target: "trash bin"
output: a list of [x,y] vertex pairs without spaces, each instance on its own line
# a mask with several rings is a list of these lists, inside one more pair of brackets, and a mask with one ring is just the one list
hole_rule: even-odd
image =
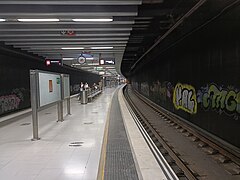
[[80,98],[81,104],[87,104],[88,102],[87,91],[83,90],[84,91],[80,91],[80,92],[81,100]]

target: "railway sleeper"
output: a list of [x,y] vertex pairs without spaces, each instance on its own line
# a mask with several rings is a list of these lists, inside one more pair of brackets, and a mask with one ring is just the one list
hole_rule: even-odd
[[167,161],[170,166],[174,165],[175,163],[176,165],[175,160],[170,156],[168,155],[164,157],[166,161]]
[[161,143],[158,141],[156,141],[155,144],[158,148],[158,149],[162,147],[163,147]]
[[225,167],[226,171],[232,175],[240,175],[240,167],[236,164],[232,162],[228,163],[222,165]]
[[184,173],[181,168],[179,168],[176,164],[175,162],[172,166],[171,164],[171,167],[175,173],[178,177],[181,176],[179,177],[184,176],[185,176]]
[[218,150],[217,150],[213,148],[208,146],[209,147],[207,147],[202,148],[206,153],[210,155],[214,155],[218,153]]
[[222,163],[229,163],[231,161],[230,158],[227,157],[221,154],[215,154],[217,155],[213,155],[213,157],[217,162]]
[[163,156],[164,154],[164,156],[169,154],[167,150],[162,147],[160,148],[159,149],[162,154]]
[[208,146],[205,142],[201,141],[198,143],[198,146],[202,148]]
[[192,141],[197,142],[199,141],[199,138],[193,135],[193,136],[190,137]]
[[187,130],[182,128],[183,129],[179,129],[179,132],[183,133],[187,132]]
[[188,132],[187,130],[184,134],[185,136],[189,137],[193,136],[193,134]]

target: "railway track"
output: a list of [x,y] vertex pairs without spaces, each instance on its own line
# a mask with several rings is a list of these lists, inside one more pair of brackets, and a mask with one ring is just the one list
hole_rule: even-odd
[[[126,87],[124,91],[124,95],[130,107],[139,121],[154,143],[166,160],[179,179],[183,180],[188,179],[194,180],[195,179],[219,179],[211,174],[211,170],[202,168],[205,166],[201,161],[205,163],[207,168],[209,160],[211,163],[211,168],[213,168],[213,171],[219,171],[219,177],[222,177],[222,179],[240,179],[240,163],[239,158],[237,152],[232,152],[223,148],[217,144],[207,138],[203,136],[193,128],[170,114],[166,111],[162,109],[140,95],[135,93],[130,87]],[[177,144],[172,143],[171,136],[179,136],[179,133],[183,135],[189,141],[190,138],[193,148],[201,151],[197,157],[193,157],[194,152],[190,155],[181,150]],[[205,155],[206,160],[202,160],[201,156]],[[171,135],[170,132],[175,131],[175,135]],[[201,165],[197,165],[196,160],[200,162]],[[185,142],[181,145],[184,146]],[[166,134],[170,134],[169,136]],[[165,129],[170,128],[167,130]]]

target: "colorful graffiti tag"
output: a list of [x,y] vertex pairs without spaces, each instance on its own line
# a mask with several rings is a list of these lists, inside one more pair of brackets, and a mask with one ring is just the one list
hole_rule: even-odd
[[[236,88],[229,86],[227,88],[223,88],[223,86],[219,86],[213,83],[210,84],[204,87],[202,87],[197,92],[194,87],[190,85],[186,84],[182,84],[180,83],[176,84],[175,89],[170,82],[162,82],[156,81],[149,87],[147,83],[141,83],[141,92],[147,96],[149,96],[149,91],[154,96],[156,101],[162,102],[167,101],[171,99],[175,108],[179,110],[180,109],[191,114],[196,114],[198,105],[206,111],[212,110],[220,114],[224,113],[227,115],[233,116],[235,120],[240,119],[240,91]],[[134,85],[137,86],[138,82]]]
[[206,110],[214,110],[221,114],[221,113],[225,112],[225,113],[230,115],[234,115],[237,120],[240,113],[240,92],[232,87],[226,88],[220,87],[214,84],[210,84],[205,87],[203,87],[199,90],[198,91],[197,95],[198,99],[198,103],[201,103],[203,108]]
[[26,93],[27,92],[25,88],[15,88],[17,89],[13,89],[8,95],[4,95],[0,96],[0,114],[3,114],[7,112],[12,110],[19,109],[20,105],[20,103],[24,101],[25,97],[24,99],[24,93]]
[[194,87],[190,85],[178,83],[175,87],[174,89],[173,96],[173,103],[175,108],[177,109],[181,109],[191,114],[196,114],[197,112],[197,105],[196,92]]

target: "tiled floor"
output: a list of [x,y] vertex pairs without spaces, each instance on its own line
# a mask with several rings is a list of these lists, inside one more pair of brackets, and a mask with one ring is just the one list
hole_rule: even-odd
[[[95,100],[87,105],[82,105],[74,98],[71,102],[71,116],[66,116],[64,122],[56,122],[57,116],[56,106],[52,107],[39,113],[39,137],[42,139],[38,141],[31,141],[32,135],[32,124],[23,126],[24,123],[31,123],[31,116],[27,117],[16,122],[0,128],[0,179],[7,180],[55,180],[53,179],[62,180],[76,179],[81,180],[95,180],[97,176],[99,161],[104,130],[108,109],[115,88],[107,89]],[[74,147],[69,145],[74,142],[79,142],[81,146]]]

